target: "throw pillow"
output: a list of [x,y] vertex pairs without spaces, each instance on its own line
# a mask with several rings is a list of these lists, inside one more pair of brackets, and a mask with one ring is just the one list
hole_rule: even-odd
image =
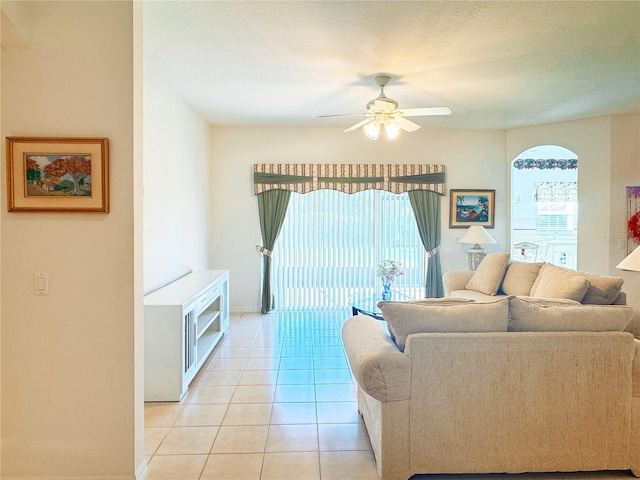
[[511,297],[509,309],[509,331],[532,331],[536,332],[553,331],[629,331],[635,327],[636,323],[634,319],[637,315],[637,311],[633,307],[619,305],[613,306],[587,306],[574,302],[562,303],[555,299],[541,299],[517,297]]
[[562,298],[574,300],[580,302],[585,295],[589,287],[590,283],[586,277],[576,272],[553,265],[554,264],[546,263],[541,267],[538,277],[534,283],[530,294],[532,297],[555,298]]
[[381,302],[377,305],[381,310],[384,318],[388,325],[389,331],[400,350],[404,351],[408,336],[415,333],[478,332],[507,332],[509,296],[492,302],[483,303],[467,302],[461,302],[456,299],[444,299],[440,302],[431,304],[404,302]]
[[529,296],[533,285],[537,277],[544,262],[535,263],[517,262],[510,262],[507,267],[504,278],[502,282],[501,290],[507,295],[512,295]]
[[466,285],[466,289],[480,292],[489,295],[495,295],[499,289],[506,271],[509,260],[509,253],[494,253],[486,256],[480,263],[477,269],[469,281]]
[[584,304],[609,305],[617,298],[622,289],[623,281],[623,278],[602,275],[598,275],[582,272],[578,272],[590,281],[590,286],[581,302]]

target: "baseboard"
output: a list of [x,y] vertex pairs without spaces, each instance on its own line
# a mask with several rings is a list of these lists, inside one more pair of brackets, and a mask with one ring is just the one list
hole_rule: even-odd
[[135,478],[135,480],[144,480],[147,478],[148,472],[147,462],[144,458],[136,471]]
[[244,306],[246,307],[230,307],[230,312],[233,313],[260,313],[260,308],[258,307],[248,307]]
[[146,480],[148,473],[146,460],[143,461],[134,474],[128,475],[59,475],[35,476],[25,476],[21,475],[17,476],[13,475],[1,475],[0,480]]
[[144,480],[147,475],[146,463],[140,474],[145,476],[138,476],[139,473],[128,475],[82,475],[78,476],[74,475],[66,475],[28,476],[1,475],[0,480]]

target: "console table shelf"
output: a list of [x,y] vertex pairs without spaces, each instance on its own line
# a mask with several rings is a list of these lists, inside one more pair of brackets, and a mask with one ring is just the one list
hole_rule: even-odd
[[145,327],[145,401],[180,401],[186,393],[190,383],[228,327],[229,321],[228,293],[229,289],[229,272],[225,270],[205,270],[193,272],[166,286],[144,297]]
[[197,338],[200,338],[210,325],[219,317],[220,313],[218,310],[213,312],[200,315],[197,320]]

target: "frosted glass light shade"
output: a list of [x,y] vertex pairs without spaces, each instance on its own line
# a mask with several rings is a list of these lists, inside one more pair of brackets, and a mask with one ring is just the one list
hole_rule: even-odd
[[363,127],[364,132],[367,137],[375,141],[378,137],[379,131],[379,126],[374,123],[369,123]]
[[396,124],[394,123],[390,123],[385,125],[385,132],[388,139],[391,140],[396,139],[400,131],[400,127]]
[[640,246],[634,249],[625,259],[615,267],[622,270],[636,271],[640,271]]

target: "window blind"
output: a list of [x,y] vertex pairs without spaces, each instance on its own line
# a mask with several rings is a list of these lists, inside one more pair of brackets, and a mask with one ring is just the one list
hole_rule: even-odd
[[343,309],[348,306],[348,296],[357,293],[372,293],[382,289],[381,281],[376,278],[376,266],[384,260],[396,260],[402,262],[404,274],[395,281],[392,288],[413,297],[420,297],[424,290],[426,256],[417,229],[416,222],[406,193],[396,194],[378,190],[366,190],[352,195],[332,190],[317,190],[303,195],[292,192],[286,217],[272,259],[272,290],[276,299],[275,310],[308,310]]

